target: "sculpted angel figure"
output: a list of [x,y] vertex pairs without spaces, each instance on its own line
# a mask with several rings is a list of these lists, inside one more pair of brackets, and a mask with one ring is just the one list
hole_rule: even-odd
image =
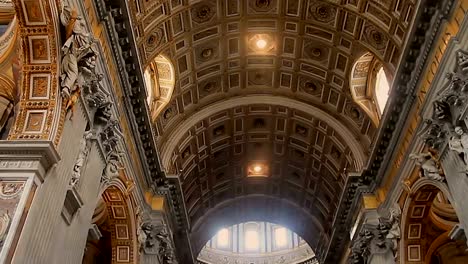
[[444,177],[439,173],[439,168],[438,168],[436,163],[433,158],[431,153],[427,152],[428,153],[422,153],[418,154],[414,153],[410,154],[409,158],[415,160],[416,164],[420,166],[423,171],[423,176],[433,180],[439,181],[443,181]]

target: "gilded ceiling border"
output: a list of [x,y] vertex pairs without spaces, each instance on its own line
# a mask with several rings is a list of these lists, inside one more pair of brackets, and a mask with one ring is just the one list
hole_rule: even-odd
[[59,93],[59,60],[58,40],[60,42],[58,22],[58,2],[50,0],[13,0],[18,20],[21,52],[20,56],[22,77],[19,85],[21,93],[15,115],[15,123],[9,135],[9,140],[51,140],[57,146],[63,127],[64,117],[63,102]]

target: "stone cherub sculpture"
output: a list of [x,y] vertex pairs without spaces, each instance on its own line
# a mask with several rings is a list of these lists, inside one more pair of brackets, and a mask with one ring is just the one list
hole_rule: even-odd
[[432,154],[429,152],[425,153],[422,153],[418,154],[414,153],[410,154],[409,157],[410,159],[415,160],[416,164],[420,166],[423,171],[423,176],[436,181],[443,181],[444,177],[440,174],[440,171],[434,159]]
[[463,159],[465,164],[465,169],[467,173],[468,171],[468,134],[464,132],[463,128],[459,126],[455,127],[453,135],[450,137],[449,142],[449,149],[456,152],[457,153],[463,155]]

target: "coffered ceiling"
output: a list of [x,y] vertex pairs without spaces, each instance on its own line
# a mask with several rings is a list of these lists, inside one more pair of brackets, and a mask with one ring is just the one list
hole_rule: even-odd
[[[288,200],[315,218],[318,225],[315,229],[327,235],[346,179],[345,172],[362,170],[377,132],[376,125],[353,99],[350,90],[350,78],[354,63],[367,52],[382,63],[390,76],[395,71],[416,5],[415,0],[332,0],[326,1],[304,0],[214,0],[198,1],[176,0],[137,0],[130,3],[139,55],[145,65],[150,65],[158,55],[163,55],[174,64],[176,81],[172,99],[153,121],[163,164],[168,173],[180,174],[190,224],[194,225],[212,208],[234,198],[255,194],[262,194]],[[268,177],[258,181],[247,178],[247,167],[258,160],[268,166]]]

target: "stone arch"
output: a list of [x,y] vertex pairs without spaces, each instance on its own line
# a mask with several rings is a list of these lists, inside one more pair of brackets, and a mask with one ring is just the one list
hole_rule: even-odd
[[[446,263],[444,262],[434,262],[434,257],[441,248],[447,255],[445,246],[453,246],[452,243],[461,244],[465,244],[450,239],[449,234],[451,229],[457,224],[458,220],[455,210],[451,207],[451,203],[452,198],[445,183],[437,182],[422,178],[412,184],[409,195],[405,199],[404,206],[402,211],[400,251],[400,263]],[[462,257],[465,261],[468,260],[468,255]],[[442,208],[441,204],[449,205]]]
[[99,240],[88,240],[87,248],[91,248],[90,252],[84,258],[83,263],[90,259],[96,259],[100,261],[107,261],[111,263],[137,263],[139,258],[136,230],[135,210],[128,191],[130,185],[118,179],[111,182],[108,187],[102,190],[92,220],[98,227],[102,236]]
[[18,20],[20,34],[21,60],[20,58],[22,76],[19,81],[20,95],[15,123],[9,134],[9,139],[36,140],[34,139],[50,140],[57,144],[63,127],[64,115],[59,89],[60,51],[59,9],[57,1],[43,0],[34,1],[20,0],[13,0]]
[[147,101],[149,106],[152,119],[154,120],[158,117],[160,113],[165,107],[169,102],[172,96],[174,90],[175,82],[175,72],[174,67],[172,63],[166,56],[162,55],[158,55],[153,62],[148,65],[144,73],[145,82],[147,90]]
[[161,159],[163,167],[167,169],[171,167],[171,160],[172,153],[186,132],[188,128],[194,125],[198,122],[214,113],[236,106],[240,106],[254,104],[260,102],[266,104],[279,105],[310,113],[314,113],[317,117],[328,123],[333,128],[340,132],[342,137],[348,139],[348,143],[351,149],[353,154],[356,158],[356,170],[360,171],[363,167],[366,160],[366,156],[362,147],[354,135],[350,130],[327,113],[313,106],[290,98],[278,96],[266,95],[251,95],[246,97],[237,97],[213,104],[200,110],[189,119],[184,120],[184,122],[178,124],[177,128],[166,138],[161,146]]

